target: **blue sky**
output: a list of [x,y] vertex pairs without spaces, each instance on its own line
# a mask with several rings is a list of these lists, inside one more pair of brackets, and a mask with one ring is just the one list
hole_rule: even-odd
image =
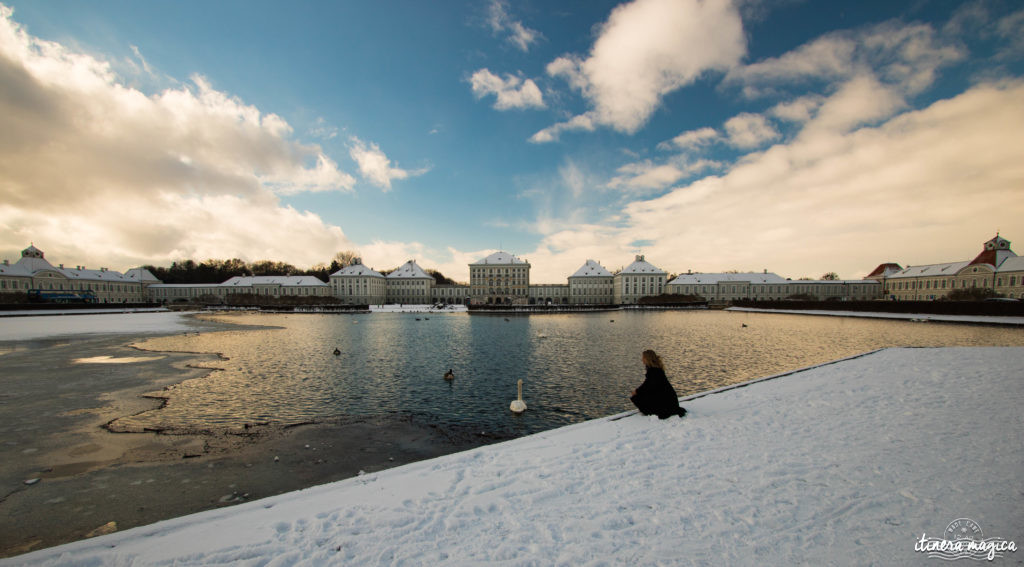
[[1024,10],[1017,2],[851,2],[644,0],[632,2],[104,2],[6,0],[0,7],[0,86],[0,168],[0,255],[12,259],[31,241],[53,261],[121,269],[184,258],[275,259],[306,267],[352,249],[379,270],[411,260],[466,281],[468,264],[501,247],[531,261],[534,281],[559,283],[591,257],[614,271],[640,253],[669,272],[767,269],[792,278],[832,272],[858,279],[883,261],[917,264],[968,259],[999,229],[1007,239],[1024,238],[1024,81]]

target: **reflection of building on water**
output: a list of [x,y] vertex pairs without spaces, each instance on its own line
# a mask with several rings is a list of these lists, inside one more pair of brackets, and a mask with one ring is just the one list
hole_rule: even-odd
[[311,276],[271,276],[235,277],[218,284],[164,284],[145,268],[130,269],[123,274],[104,268],[93,270],[80,266],[72,268],[54,267],[34,245],[25,249],[19,262],[0,264],[0,292],[31,292],[35,297],[115,303],[151,301],[169,302],[243,294],[272,297],[335,297],[347,304],[360,305],[394,303],[410,304],[611,305],[635,304],[642,298],[666,293],[702,297],[708,301],[803,299],[869,300],[873,299],[918,300],[942,299],[955,290],[978,290],[1014,298],[1024,298],[1024,259],[1012,252],[1009,241],[998,235],[984,244],[982,252],[973,260],[903,268],[895,263],[883,263],[863,280],[790,280],[773,273],[686,273],[669,280],[667,272],[638,255],[632,263],[612,273],[595,260],[588,260],[563,283],[544,284],[530,283],[530,263],[502,250],[469,265],[470,284],[439,284],[412,259],[386,275],[364,265],[361,259],[331,275],[329,284]]

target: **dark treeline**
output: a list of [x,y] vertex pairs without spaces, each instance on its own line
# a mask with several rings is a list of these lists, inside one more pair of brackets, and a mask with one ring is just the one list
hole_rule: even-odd
[[[200,284],[211,284],[220,283],[237,276],[313,276],[327,283],[330,275],[347,266],[352,265],[357,257],[355,252],[338,252],[330,263],[321,263],[303,271],[288,263],[262,260],[251,263],[235,258],[228,260],[211,259],[198,263],[193,260],[181,260],[173,262],[170,267],[143,266],[164,283],[173,284],[195,283]],[[433,276],[437,284],[451,284],[456,283],[437,271],[427,269],[428,273]],[[381,271],[384,276],[395,269]]]

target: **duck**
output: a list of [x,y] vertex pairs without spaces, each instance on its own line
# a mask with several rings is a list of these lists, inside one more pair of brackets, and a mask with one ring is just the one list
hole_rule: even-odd
[[333,352],[334,356],[338,356],[342,353],[341,352],[339,348],[335,348]]
[[454,374],[452,369],[449,369],[444,375],[444,379],[449,381],[454,379]]
[[524,412],[528,408],[522,398],[522,385],[523,381],[520,379],[517,383],[518,394],[518,398],[512,401],[510,405],[510,410],[515,413],[520,413]]

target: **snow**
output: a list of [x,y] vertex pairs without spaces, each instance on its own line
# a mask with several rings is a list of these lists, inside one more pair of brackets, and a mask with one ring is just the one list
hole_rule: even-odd
[[444,313],[467,312],[468,308],[464,305],[449,305],[439,308],[432,304],[384,304],[382,305],[370,305],[370,312],[375,313]]
[[[106,311],[99,309],[95,310],[54,311],[44,315],[8,316],[0,317],[0,341],[29,340],[51,337],[90,334],[125,334],[186,332],[194,329],[185,314],[163,310],[139,310],[125,313],[124,309]],[[8,312],[12,313],[39,313],[37,312]],[[63,315],[56,318],[52,315]]]
[[914,550],[919,538],[939,536],[954,519],[971,518],[987,536],[1019,541],[1024,523],[1024,450],[1024,417],[1018,409],[1024,390],[1024,348],[890,349],[684,399],[687,417],[664,420],[626,413],[292,493],[179,518],[0,561],[1,565],[285,565],[658,565],[923,564],[927,554]]
[[1024,317],[1006,316],[960,315],[924,314],[873,312],[868,312],[833,310],[794,310],[774,309],[731,307],[727,311],[808,315],[854,317],[907,320],[921,322],[943,322],[989,324],[1010,325],[1024,325]]

